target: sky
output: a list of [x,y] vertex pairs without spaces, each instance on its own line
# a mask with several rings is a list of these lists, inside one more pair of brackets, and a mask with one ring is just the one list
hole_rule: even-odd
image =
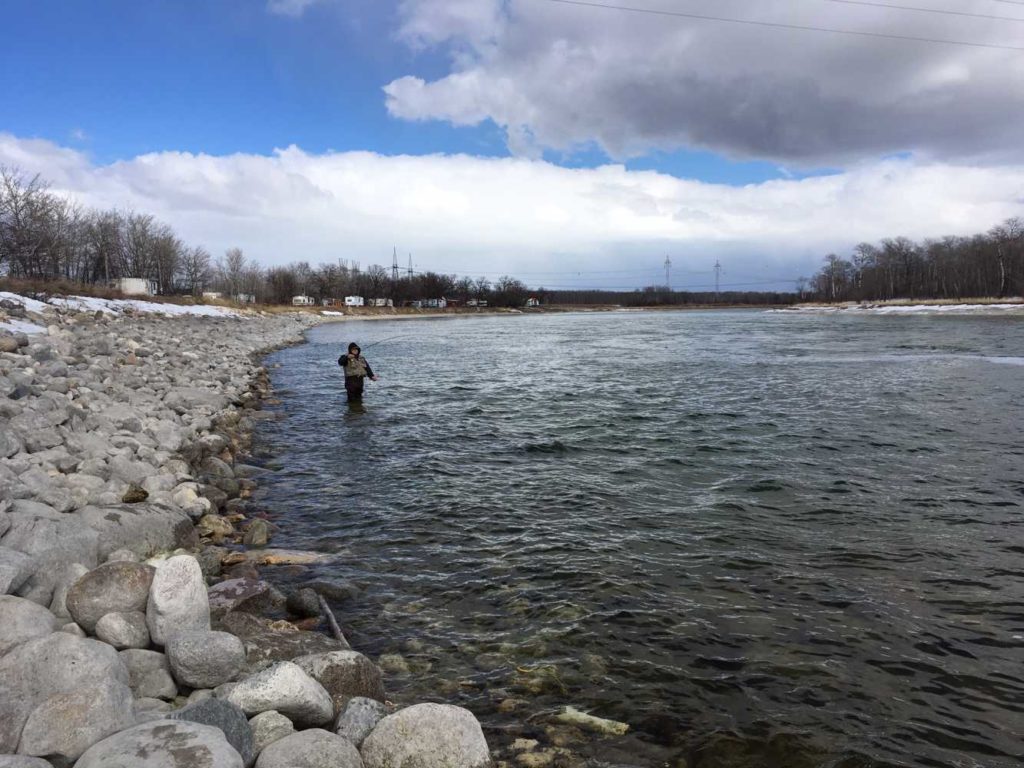
[[393,249],[418,268],[493,278],[511,273],[533,286],[631,288],[663,283],[667,255],[674,289],[709,288],[717,260],[725,287],[792,290],[798,277],[813,274],[829,251],[844,254],[860,241],[974,234],[1024,210],[1024,3],[1007,0],[407,0],[220,0],[216,2],[7,0],[0,63],[0,165],[40,174],[58,191],[91,206],[129,208],[155,214],[187,241],[217,254],[235,245],[266,266],[300,260],[391,264]]

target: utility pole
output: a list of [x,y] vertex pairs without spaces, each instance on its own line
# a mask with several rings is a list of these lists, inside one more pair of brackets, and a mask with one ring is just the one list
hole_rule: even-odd
[[670,273],[671,263],[670,259],[667,254],[664,262],[665,276],[665,285],[667,290],[671,292]]
[[717,302],[719,296],[720,280],[720,276],[722,269],[719,260],[716,260],[716,263],[714,267],[715,279],[715,298]]
[[410,252],[408,259],[408,266],[407,275],[410,280],[413,276],[413,265],[411,253]]
[[399,278],[399,271],[397,255],[397,249],[396,246],[393,250],[392,278],[393,283],[397,283]]

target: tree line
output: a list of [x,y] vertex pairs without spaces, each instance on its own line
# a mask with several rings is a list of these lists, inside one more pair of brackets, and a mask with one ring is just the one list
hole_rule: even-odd
[[1007,297],[1024,295],[1024,219],[1011,218],[981,234],[964,237],[950,236],[918,242],[902,237],[882,240],[879,244],[860,243],[846,259],[832,252],[825,257],[825,265],[811,278],[798,281],[797,290],[802,297],[828,301],[865,301],[903,298],[916,299],[960,299],[976,297]]

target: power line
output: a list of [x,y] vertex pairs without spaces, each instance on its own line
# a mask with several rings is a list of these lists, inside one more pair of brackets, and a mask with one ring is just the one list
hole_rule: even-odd
[[929,38],[878,32],[873,32],[766,21],[734,18],[628,6],[599,3],[586,0],[546,0],[550,2],[576,6],[691,19],[716,22],[812,32],[829,33],[903,41],[909,41],[933,44],[941,44],[1014,51],[1024,51],[1024,47],[935,38]]
[[1024,19],[1020,18],[986,14],[982,14],[960,11],[891,4],[866,0],[823,0],[823,2],[829,2],[846,5],[875,7],[922,13],[935,14],[991,20],[1018,22],[1024,23]]
[[1002,2],[1008,4],[1015,5],[1024,6],[1024,2],[1020,0],[994,0],[997,2]]

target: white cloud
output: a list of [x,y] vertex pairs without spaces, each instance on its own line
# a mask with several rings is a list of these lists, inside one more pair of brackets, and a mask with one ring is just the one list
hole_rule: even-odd
[[[731,283],[795,277],[815,269],[826,251],[847,249],[858,241],[900,235],[919,237],[975,233],[1024,210],[1024,166],[989,168],[895,160],[863,165],[834,176],[779,180],[741,187],[705,183],[612,165],[594,169],[569,169],[525,158],[488,159],[465,156],[383,156],[365,151],[312,155],[292,146],[268,156],[241,154],[216,156],[171,152],[153,153],[107,165],[93,165],[85,154],[47,142],[0,134],[0,164],[40,173],[58,189],[97,207],[135,207],[169,222],[189,243],[202,244],[215,253],[236,244],[267,265],[305,258],[313,262],[346,258],[389,265],[393,244],[404,254],[410,250],[421,267],[472,274],[508,272],[550,285],[577,282],[572,276],[546,277],[538,273],[649,268],[653,280],[666,253],[671,254],[678,276],[690,271],[707,273],[717,257],[722,259]],[[644,277],[629,277],[623,287],[637,287]],[[593,276],[592,283],[611,288],[610,279]]]
[[[745,26],[536,0],[407,0],[400,7],[400,38],[415,48],[432,47],[450,55],[450,73],[430,81],[411,72],[385,86],[388,110],[396,117],[413,120],[445,120],[462,126],[490,119],[507,130],[513,150],[536,152],[538,147],[566,150],[595,140],[615,158],[644,153],[652,149],[705,148],[734,157],[763,158],[803,165],[842,165],[908,150],[931,158],[957,161],[1022,162],[1024,154],[1018,128],[1024,121],[1024,52]],[[965,12],[1020,18],[1015,22],[805,0],[771,0],[723,5],[719,0],[689,0],[684,7],[666,0],[647,0],[626,5],[769,22],[1019,47],[1024,26],[1024,7],[995,6],[988,0],[964,0],[956,5]]]

